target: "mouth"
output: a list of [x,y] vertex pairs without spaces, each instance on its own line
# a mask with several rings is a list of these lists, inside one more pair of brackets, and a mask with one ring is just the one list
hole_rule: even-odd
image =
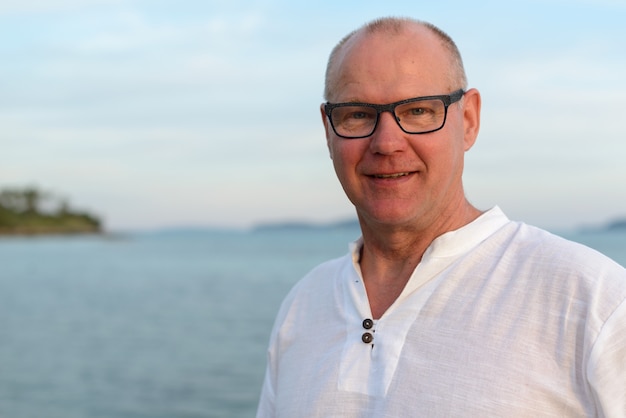
[[403,173],[383,174],[375,174],[371,175],[371,177],[379,179],[394,179],[408,176],[412,174],[414,174],[414,172],[401,172]]

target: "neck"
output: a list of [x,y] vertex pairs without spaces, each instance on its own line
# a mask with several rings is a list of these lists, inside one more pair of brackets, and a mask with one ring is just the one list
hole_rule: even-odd
[[361,254],[360,265],[374,318],[379,318],[397,298],[401,293],[416,267],[420,262],[425,251],[437,237],[447,232],[455,230],[471,222],[482,213],[464,200],[463,204],[448,213],[440,213],[433,219],[426,219],[421,222],[408,225],[383,225],[368,221],[363,217],[359,215],[364,243]]

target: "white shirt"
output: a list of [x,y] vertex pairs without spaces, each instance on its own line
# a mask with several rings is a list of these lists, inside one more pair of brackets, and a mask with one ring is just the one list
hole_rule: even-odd
[[[282,303],[270,340],[267,371],[256,417],[626,417],[626,270],[598,252],[524,224],[511,221],[496,207],[464,227],[440,236],[430,245],[399,298],[368,331],[362,321],[372,317],[358,262],[361,240],[353,244],[350,255],[319,265],[296,285]],[[362,337],[367,331],[374,337],[370,343],[363,342]]]

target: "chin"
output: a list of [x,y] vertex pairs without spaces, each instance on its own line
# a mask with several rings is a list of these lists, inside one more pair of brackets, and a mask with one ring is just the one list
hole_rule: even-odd
[[409,225],[415,222],[419,217],[414,211],[394,210],[388,208],[386,209],[381,209],[365,211],[357,211],[360,221],[370,224],[376,224],[392,226],[398,226]]

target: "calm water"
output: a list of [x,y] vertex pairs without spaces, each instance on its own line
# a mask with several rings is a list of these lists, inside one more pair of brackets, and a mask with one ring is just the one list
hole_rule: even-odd
[[[249,417],[254,415],[264,370],[267,339],[278,305],[293,283],[320,261],[346,253],[348,243],[359,234],[354,230],[333,231],[265,232],[210,232],[130,235],[113,239],[92,237],[72,238],[0,239],[0,416],[10,418],[50,418],[105,417],[109,418]],[[626,233],[594,233],[568,236],[598,249],[626,266]]]

